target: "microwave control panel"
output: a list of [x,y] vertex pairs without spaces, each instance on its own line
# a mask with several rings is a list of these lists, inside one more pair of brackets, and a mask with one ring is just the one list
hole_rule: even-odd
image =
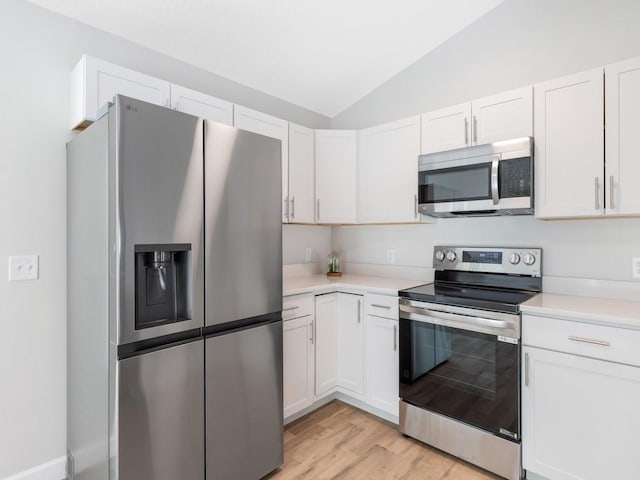
[[502,160],[499,164],[499,190],[501,198],[506,198],[527,197],[531,196],[532,190],[531,173],[532,169],[531,166],[532,157],[523,157],[514,159]]

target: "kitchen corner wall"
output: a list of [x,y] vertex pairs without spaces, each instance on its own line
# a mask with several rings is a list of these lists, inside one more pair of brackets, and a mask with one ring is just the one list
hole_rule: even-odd
[[[69,130],[69,73],[84,52],[91,55],[310,127],[328,128],[330,119],[251,89],[19,0],[0,0],[0,56],[3,66],[0,84],[4,93],[0,116],[0,211],[2,222],[0,238],[0,315],[3,342],[0,351],[0,480],[34,467],[25,478],[47,478],[58,480],[63,476],[66,445],[66,143],[71,137]],[[8,255],[38,254],[40,258],[40,275],[37,281],[7,282]]]
[[[326,258],[331,252],[332,246],[331,242],[332,228],[327,226],[301,225],[283,225],[283,261],[284,265],[306,264],[311,263],[324,265]],[[307,259],[307,249],[311,249],[309,259]]]

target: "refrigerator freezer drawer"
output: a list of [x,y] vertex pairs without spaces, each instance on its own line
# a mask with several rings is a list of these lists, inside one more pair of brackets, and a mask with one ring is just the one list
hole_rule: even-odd
[[197,340],[118,361],[119,384],[118,395],[119,414],[118,423],[119,429],[118,462],[119,480],[139,480],[143,479],[164,480],[202,480],[204,476],[204,351],[203,340]]
[[272,323],[205,339],[206,364],[206,480],[216,480],[259,479],[283,464],[283,408],[282,385],[282,321]]

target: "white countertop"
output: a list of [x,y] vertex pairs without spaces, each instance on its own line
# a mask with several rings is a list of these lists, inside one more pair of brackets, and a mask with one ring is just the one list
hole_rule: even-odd
[[565,319],[631,329],[640,329],[640,302],[590,297],[541,293],[521,305],[521,311],[525,314]]
[[333,291],[342,289],[349,290],[360,290],[372,293],[376,293],[390,295],[397,295],[398,291],[427,283],[426,281],[381,277],[356,275],[344,274],[340,277],[328,277],[323,274],[321,275],[311,275],[295,277],[285,277],[283,282],[284,288],[284,296],[308,293],[319,293]]

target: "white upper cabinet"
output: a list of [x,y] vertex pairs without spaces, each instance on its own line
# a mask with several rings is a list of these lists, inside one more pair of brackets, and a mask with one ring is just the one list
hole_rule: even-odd
[[233,103],[190,89],[173,84],[171,84],[170,91],[171,100],[170,105],[173,109],[212,121],[232,126],[233,124]]
[[83,128],[96,120],[98,111],[111,101],[116,94],[120,94],[158,105],[168,107],[170,98],[170,83],[117,65],[84,55],[71,73],[71,90],[70,94],[71,102],[71,114],[70,125],[71,129]]
[[478,99],[473,101],[427,113],[422,115],[422,153],[424,154],[511,139],[529,136],[533,136],[533,112],[532,87],[529,86]]
[[289,129],[288,122],[273,116],[238,105],[234,106],[234,126],[249,131],[278,139],[282,141],[282,197],[283,203],[282,216],[283,222],[289,222],[288,179],[288,141]]
[[296,223],[314,223],[315,200],[315,182],[314,161],[315,155],[314,130],[290,122],[289,127],[289,186],[288,190],[289,196],[289,221]]
[[606,180],[604,186],[606,193],[605,203],[607,214],[632,215],[640,215],[640,189],[637,184],[640,179],[640,148],[636,137],[640,131],[640,57],[605,67],[605,99],[606,148],[605,152]]
[[420,117],[418,116],[395,122],[358,131],[357,200],[358,222],[363,223],[380,223],[415,222],[419,220],[417,208],[417,191],[418,157],[420,153]]
[[466,103],[422,114],[422,118],[421,153],[424,154],[453,149],[460,148],[470,145],[471,138],[470,135],[471,103]]
[[472,102],[471,140],[474,145],[480,145],[498,141],[533,136],[533,109],[532,86],[518,89],[479,99]]
[[605,206],[604,197],[603,159],[604,143],[603,126],[604,118],[603,95],[604,87],[603,70],[600,68],[534,85],[535,122],[534,120],[536,175],[536,216],[543,218],[589,216],[603,215]]
[[356,223],[356,176],[357,142],[356,131],[348,130],[316,130],[316,222],[321,223]]

